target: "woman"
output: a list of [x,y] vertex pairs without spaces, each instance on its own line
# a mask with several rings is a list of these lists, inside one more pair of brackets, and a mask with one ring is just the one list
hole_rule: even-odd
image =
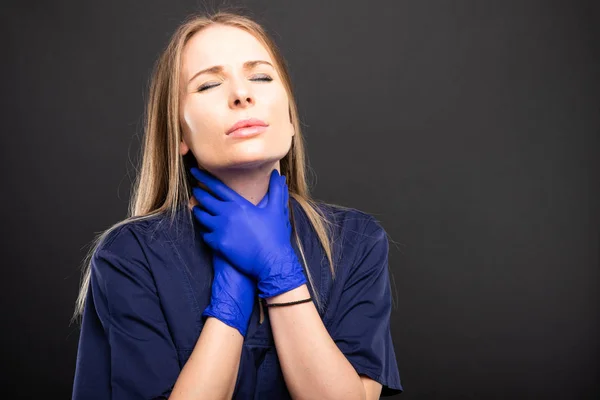
[[259,399],[307,398],[373,399],[402,391],[390,331],[391,297],[387,263],[388,243],[384,229],[370,216],[357,210],[311,200],[305,177],[305,157],[297,111],[286,66],[274,43],[257,23],[241,15],[221,12],[211,16],[193,16],[178,28],[156,66],[150,88],[142,163],[131,204],[130,217],[103,233],[90,251],[75,316],[83,315],[73,392],[74,399],[197,399],[220,398]]

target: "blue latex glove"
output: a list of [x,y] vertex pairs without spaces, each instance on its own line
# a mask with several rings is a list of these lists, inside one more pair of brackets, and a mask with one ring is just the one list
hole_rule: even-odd
[[[238,330],[242,336],[246,335],[249,321],[253,310],[257,289],[253,278],[244,274],[231,265],[224,257],[215,252],[213,255],[213,264],[214,274],[211,291],[211,301],[209,305],[202,314],[202,318],[214,317],[226,324]],[[268,192],[258,205],[258,207],[263,207],[267,204]]]
[[202,314],[202,318],[214,317],[226,324],[238,330],[242,336],[246,335],[249,321],[254,305],[256,293],[256,285],[252,278],[243,274],[231,265],[228,261],[218,254],[213,254],[213,261],[214,277],[212,282],[211,301],[209,305]]
[[257,287],[261,298],[272,297],[298,287],[307,282],[301,265],[291,244],[291,229],[288,206],[289,193],[284,177],[280,176],[277,170],[273,170],[270,176],[267,205],[262,208],[256,206],[238,194],[218,179],[207,172],[192,167],[191,174],[208,188],[212,194],[198,187],[193,188],[194,196],[201,205],[193,208],[194,216],[209,231],[202,236],[206,243],[217,252],[224,255],[234,266],[257,280]]

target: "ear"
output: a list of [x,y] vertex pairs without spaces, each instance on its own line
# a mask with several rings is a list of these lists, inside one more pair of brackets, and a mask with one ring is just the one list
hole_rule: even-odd
[[291,106],[289,104],[288,109],[289,117],[290,125],[291,123],[293,128],[292,135],[293,136],[294,136],[296,132],[295,131],[295,127],[293,126],[291,110]]
[[179,151],[181,155],[184,155],[188,153],[189,149],[188,145],[186,144],[184,140],[182,140],[179,145]]

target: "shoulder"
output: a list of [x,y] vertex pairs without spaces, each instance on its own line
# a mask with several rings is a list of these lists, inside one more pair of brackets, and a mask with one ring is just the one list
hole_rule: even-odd
[[95,249],[92,255],[92,266],[97,267],[98,259],[108,257],[119,260],[123,263],[135,264],[149,268],[152,260],[162,256],[166,252],[172,251],[172,244],[185,230],[189,231],[188,222],[182,215],[180,211],[172,215],[161,213],[146,216],[129,218],[115,224],[108,229],[97,239]]
[[190,227],[193,223],[191,219],[186,219],[192,214],[186,214],[182,208],[178,208],[173,214],[164,213],[157,213],[144,216],[132,217],[126,219],[115,224],[104,232],[99,242],[98,249],[114,252],[119,252],[132,249],[135,247],[160,246],[163,242],[175,240],[185,231],[189,231]]
[[319,202],[318,205],[323,214],[331,223],[332,229],[335,236],[343,238],[345,242],[354,245],[369,245],[378,242],[387,242],[387,234],[380,221],[371,214],[358,209],[329,203]]
[[[358,209],[325,202],[314,202],[315,206],[327,222],[327,226],[336,264],[343,264],[345,273],[350,273],[357,268],[379,268],[383,269],[386,263],[389,246],[387,232],[377,218],[371,214]],[[301,212],[300,225],[310,224],[305,214]],[[312,241],[318,240],[314,232],[308,233]],[[305,234],[308,230],[302,225],[301,229]],[[370,262],[365,262],[367,258]]]
[[164,219],[156,215],[151,216],[129,218],[115,224],[105,231],[100,239],[97,247],[97,251],[109,251],[115,253],[119,253],[126,250],[130,250],[147,244],[158,239],[153,233],[160,233],[160,226]]
[[387,232],[379,221],[372,215],[359,209],[329,204],[324,204],[321,206],[336,223],[334,238],[334,242],[338,244],[339,252],[343,255],[340,259],[342,263],[337,270],[339,279],[337,283],[345,288],[353,286],[356,282],[364,281],[367,276],[384,278],[388,269],[388,261],[389,245]]
[[[387,309],[391,303],[390,290],[390,281],[388,263],[389,242],[387,233],[380,221],[374,215],[358,209],[328,204],[320,205],[336,223],[333,241],[334,247],[339,255],[334,261],[335,265],[335,277],[331,282],[331,287],[328,297],[328,309],[324,318],[327,327],[335,327],[345,315],[351,315],[346,312],[357,304],[370,304],[378,310]],[[355,322],[361,320],[361,316],[355,315],[349,319]],[[361,307],[362,311],[357,312],[363,314],[369,311]],[[378,318],[382,315],[377,310]]]

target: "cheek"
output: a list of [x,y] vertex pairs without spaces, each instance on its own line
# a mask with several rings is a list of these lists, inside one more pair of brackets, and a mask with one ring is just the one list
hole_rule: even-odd
[[289,103],[287,94],[283,88],[280,92],[275,93],[270,97],[269,102],[269,113],[273,121],[272,122],[276,123],[279,129],[291,126],[289,110]]
[[184,128],[184,133],[187,143],[195,157],[200,162],[209,162],[211,158],[215,153],[219,146],[219,138],[222,128],[219,124],[223,117],[214,110],[199,101],[186,103],[182,116]]
[[206,110],[197,102],[192,101],[185,104],[183,114],[183,121],[189,133],[192,137],[196,136],[200,132],[204,131],[206,127],[206,121],[209,121],[211,119],[207,119]]
[[227,110],[216,107],[210,100],[206,99],[206,101],[191,101],[186,104],[183,114],[183,119],[188,131],[188,136],[192,142],[196,143],[219,140],[224,133],[225,128],[223,123],[227,118],[224,114]]

